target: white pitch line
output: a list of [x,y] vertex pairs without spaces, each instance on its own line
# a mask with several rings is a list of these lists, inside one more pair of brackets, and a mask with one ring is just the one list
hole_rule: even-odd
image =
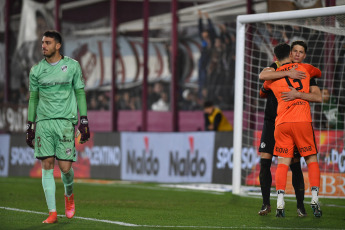
[[[79,219],[87,220],[91,221],[107,223],[119,225],[124,226],[141,227],[141,225],[137,225],[123,222],[118,221],[104,220],[92,218],[88,218],[75,216],[75,217],[72,218]],[[29,213],[39,214],[43,215],[47,215],[47,213],[39,212],[35,211],[25,210],[14,208],[4,207],[0,207],[2,209],[13,211]],[[59,215],[57,216],[64,217],[64,215],[63,215]]]
[[[206,229],[248,229],[275,229],[288,230],[292,229],[307,230],[324,230],[324,228],[300,228],[292,227],[294,228],[275,227],[271,227],[267,226],[263,227],[243,226],[227,226],[229,227],[223,226],[173,226],[151,225],[140,225],[123,222],[117,221],[105,220],[93,218],[90,218],[74,216],[73,218],[75,219],[79,219],[91,221],[98,222],[113,224],[119,225],[121,226],[136,227],[146,228],[144,227],[157,228],[185,228]],[[28,210],[6,207],[1,207],[0,205],[0,209],[8,210],[12,211],[37,214],[43,215],[47,215],[47,213]],[[57,215],[60,217],[66,217],[63,215]]]

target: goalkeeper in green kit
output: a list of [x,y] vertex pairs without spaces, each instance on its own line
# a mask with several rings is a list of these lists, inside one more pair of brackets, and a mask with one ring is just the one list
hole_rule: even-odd
[[77,132],[77,136],[81,135],[80,139],[80,143],[86,142],[90,137],[90,132],[88,124],[86,100],[84,88],[84,83],[81,70],[79,63],[75,60],[60,54],[60,49],[62,45],[62,38],[59,32],[50,29],[43,34],[42,43],[42,53],[45,58],[31,68],[29,79],[30,83],[29,85],[30,95],[28,111],[28,120],[26,136],[26,142],[30,147],[34,148],[35,157],[41,161],[42,169],[42,183],[47,205],[49,210],[49,216],[43,223],[57,223],[57,214],[55,196],[56,187],[53,172],[56,158],[61,172],[61,177],[65,190],[65,214],[67,218],[72,218],[75,213],[75,207],[73,190],[74,172],[71,164],[76,161],[75,139],[75,127],[78,123],[78,108],[80,116],[80,122]]

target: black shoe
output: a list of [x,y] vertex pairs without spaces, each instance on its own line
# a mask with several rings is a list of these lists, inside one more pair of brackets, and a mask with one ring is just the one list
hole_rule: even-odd
[[307,216],[306,210],[305,210],[304,206],[302,207],[297,208],[297,213],[299,217],[303,217]]
[[285,217],[285,210],[283,209],[277,209],[276,212],[276,217]]
[[261,216],[266,215],[271,212],[271,206],[269,205],[263,204],[260,211],[258,212],[259,216],[260,214]]

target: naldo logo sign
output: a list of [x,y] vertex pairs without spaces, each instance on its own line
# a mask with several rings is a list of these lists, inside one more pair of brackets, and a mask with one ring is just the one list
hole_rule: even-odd
[[189,144],[189,148],[184,154],[179,152],[180,151],[170,151],[169,156],[169,176],[173,175],[186,176],[193,176],[191,177],[200,176],[204,176],[207,168],[206,165],[207,165],[206,161],[204,157],[199,156],[199,150],[194,148],[194,136],[189,136],[188,138]]
[[127,162],[126,167],[127,173],[138,174],[144,174],[149,175],[154,174],[152,175],[157,175],[159,171],[159,162],[158,158],[153,155],[153,150],[149,148],[149,138],[148,136],[144,136],[145,149],[144,149],[139,153],[137,154],[136,150],[128,150],[127,153]]
[[203,182],[207,183],[211,182],[214,144],[213,143],[214,133],[199,133],[195,132],[187,133],[129,133],[126,132],[121,134],[122,163],[121,170],[121,179],[126,180],[132,180],[169,183],[192,182]]

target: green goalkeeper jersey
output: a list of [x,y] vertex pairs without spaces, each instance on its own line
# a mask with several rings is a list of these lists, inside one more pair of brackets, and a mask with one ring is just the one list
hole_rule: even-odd
[[36,114],[37,112],[36,122],[48,119],[68,119],[74,124],[78,124],[77,104],[75,92],[75,89],[80,89],[85,87],[80,66],[78,62],[71,58],[64,56],[56,65],[52,65],[44,59],[31,68],[29,79],[30,83],[29,88],[30,91],[38,91],[39,99]]

